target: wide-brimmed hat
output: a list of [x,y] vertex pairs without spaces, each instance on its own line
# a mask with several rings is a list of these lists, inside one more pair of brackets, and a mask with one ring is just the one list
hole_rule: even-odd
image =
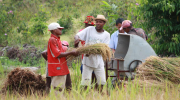
[[95,25],[95,20],[93,16],[86,16],[86,18],[84,22],[85,23],[93,25]]
[[64,29],[64,27],[61,27],[59,23],[54,23],[56,22],[49,24],[48,29],[49,31],[61,28],[62,29]]
[[124,28],[130,27],[132,23],[130,20],[124,20],[122,23],[120,30],[122,30]]
[[105,19],[104,15],[96,15],[98,16],[94,19],[96,20],[100,19],[98,20],[102,20],[106,22],[107,22],[107,19]]

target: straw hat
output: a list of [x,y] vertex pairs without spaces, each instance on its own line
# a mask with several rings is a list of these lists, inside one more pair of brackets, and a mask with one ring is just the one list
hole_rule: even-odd
[[104,15],[97,15],[97,18],[96,16],[95,20],[100,19],[98,20],[103,20],[103,21],[107,22],[107,19],[105,19]]

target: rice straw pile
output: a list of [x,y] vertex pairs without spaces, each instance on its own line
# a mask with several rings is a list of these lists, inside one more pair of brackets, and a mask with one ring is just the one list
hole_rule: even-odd
[[20,95],[24,95],[37,93],[41,95],[43,95],[43,94],[45,90],[45,81],[43,80],[41,75],[37,75],[29,69],[27,69],[15,68],[15,69],[11,71],[8,75],[8,77],[5,83],[3,89],[2,87],[1,93],[7,94],[6,93],[6,92],[13,93],[19,93]]
[[151,85],[163,85],[167,83],[172,85],[173,84],[180,84],[180,58],[163,58],[152,56],[148,58],[147,58],[145,63],[144,63],[137,68],[137,72],[136,76],[140,78],[142,84],[143,83]]
[[[112,56],[112,54],[111,50],[108,46],[107,44],[103,43],[98,43],[96,44],[90,45],[79,47],[76,49],[79,53],[80,54],[84,54],[93,55],[98,54],[102,55],[104,62],[106,60],[110,60]],[[72,59],[70,58],[75,56],[73,56],[68,56],[68,58]],[[71,49],[67,51],[72,51],[72,49]],[[74,51],[74,48],[73,49]]]

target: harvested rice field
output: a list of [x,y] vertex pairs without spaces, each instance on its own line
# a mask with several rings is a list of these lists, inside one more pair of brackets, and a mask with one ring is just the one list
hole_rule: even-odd
[[[180,87],[179,83],[180,77],[179,70],[180,58],[165,58],[153,57],[153,56],[146,59],[146,62],[139,66],[136,71],[137,72],[135,81],[122,82],[122,84],[118,85],[117,84],[114,88],[112,87],[110,77],[108,80],[108,86],[104,86],[103,93],[99,93],[99,91],[94,88],[94,84],[92,84],[91,88],[87,88],[89,89],[85,91],[84,90],[80,85],[81,80],[80,65],[82,63],[75,61],[77,62],[72,63],[73,68],[70,68],[71,77],[72,83],[72,90],[70,93],[66,92],[61,92],[63,93],[56,94],[52,88],[51,91],[49,95],[45,95],[45,79],[42,74],[41,72],[35,73],[30,70],[26,69],[16,68],[0,76],[1,82],[1,91],[0,96],[2,100],[27,100],[31,99],[33,100],[37,100],[41,99],[46,100],[52,99],[53,100],[60,100],[58,99],[65,100],[179,100],[180,98]],[[44,67],[40,69],[44,71],[45,65]],[[19,83],[22,84],[18,86]],[[7,88],[8,86],[12,88]]]

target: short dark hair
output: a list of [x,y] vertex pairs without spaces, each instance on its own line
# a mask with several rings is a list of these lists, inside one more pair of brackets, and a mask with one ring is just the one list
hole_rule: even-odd
[[119,23],[123,24],[121,23],[125,20],[122,18],[118,18],[116,21],[116,25],[118,25]]

